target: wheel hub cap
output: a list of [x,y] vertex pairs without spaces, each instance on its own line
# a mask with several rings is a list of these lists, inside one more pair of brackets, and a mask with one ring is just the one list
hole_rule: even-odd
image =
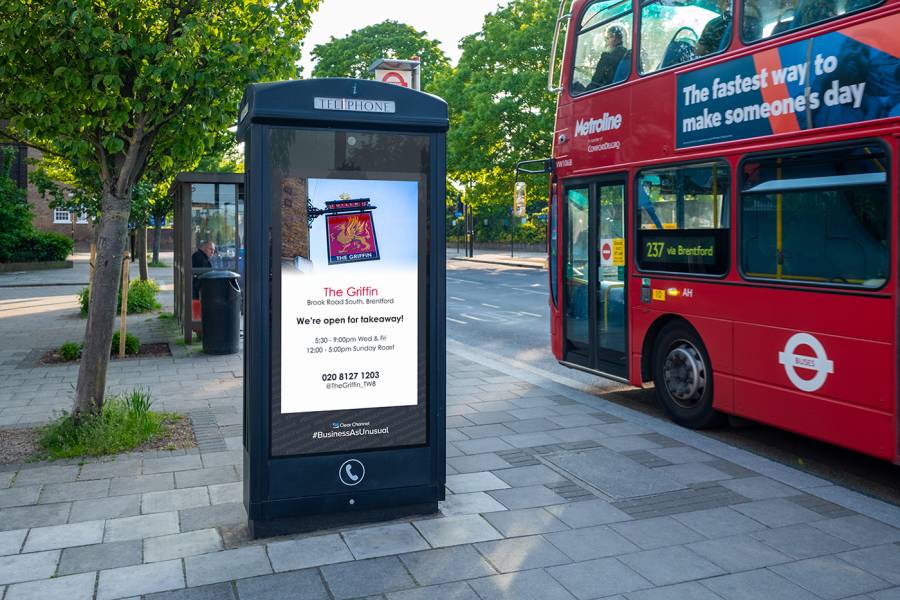
[[706,368],[702,357],[695,347],[688,342],[682,341],[672,346],[666,358],[664,366],[664,378],[668,391],[677,404],[685,408],[693,408],[703,395],[706,385]]

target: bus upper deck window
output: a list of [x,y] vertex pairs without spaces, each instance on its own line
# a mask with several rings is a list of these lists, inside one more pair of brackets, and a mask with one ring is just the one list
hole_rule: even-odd
[[632,5],[631,0],[605,0],[588,5],[580,19],[573,63],[571,91],[574,96],[598,89],[627,79],[630,73],[631,59],[631,41]]
[[641,10],[640,31],[640,50],[639,71],[644,74],[667,68],[725,50],[730,42],[732,29],[732,15],[731,0],[653,0],[644,3]]
[[741,29],[742,37],[745,42],[751,42],[767,38],[829,20],[845,14],[855,12],[878,4],[881,0],[744,0]]

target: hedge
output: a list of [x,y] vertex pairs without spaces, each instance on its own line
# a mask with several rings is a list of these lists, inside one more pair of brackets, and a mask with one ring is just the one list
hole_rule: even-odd
[[0,262],[30,262],[63,261],[73,252],[73,243],[71,239],[63,235],[51,232],[32,231],[23,233],[15,242],[6,247],[0,249]]

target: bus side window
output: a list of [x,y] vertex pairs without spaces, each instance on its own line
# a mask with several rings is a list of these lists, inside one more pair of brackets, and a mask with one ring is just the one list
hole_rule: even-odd
[[881,0],[744,0],[741,30],[743,41],[748,42],[757,41],[833,19],[842,15],[859,11],[879,4]]
[[730,170],[724,160],[706,163],[650,169],[640,172],[637,178],[637,261],[640,270],[712,275],[724,275],[729,266],[730,186]]
[[874,289],[882,287],[889,277],[889,196],[884,149],[871,145],[823,151],[802,151],[745,161],[740,208],[741,222],[741,268],[745,277],[783,281],[787,283],[812,283],[862,287]]
[[732,29],[732,9],[731,0],[650,0],[642,4],[640,24],[640,54],[639,69],[641,73],[646,74],[726,50],[730,41]]
[[573,63],[571,91],[574,96],[624,81],[630,73],[631,55],[631,43],[632,5],[631,0],[602,0],[589,5],[581,17],[575,47]]

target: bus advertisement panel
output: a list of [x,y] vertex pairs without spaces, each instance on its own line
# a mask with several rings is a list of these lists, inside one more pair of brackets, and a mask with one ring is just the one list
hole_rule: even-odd
[[900,116],[900,37],[895,33],[900,27],[900,13],[776,48],[772,48],[677,76],[676,147],[681,148]]

